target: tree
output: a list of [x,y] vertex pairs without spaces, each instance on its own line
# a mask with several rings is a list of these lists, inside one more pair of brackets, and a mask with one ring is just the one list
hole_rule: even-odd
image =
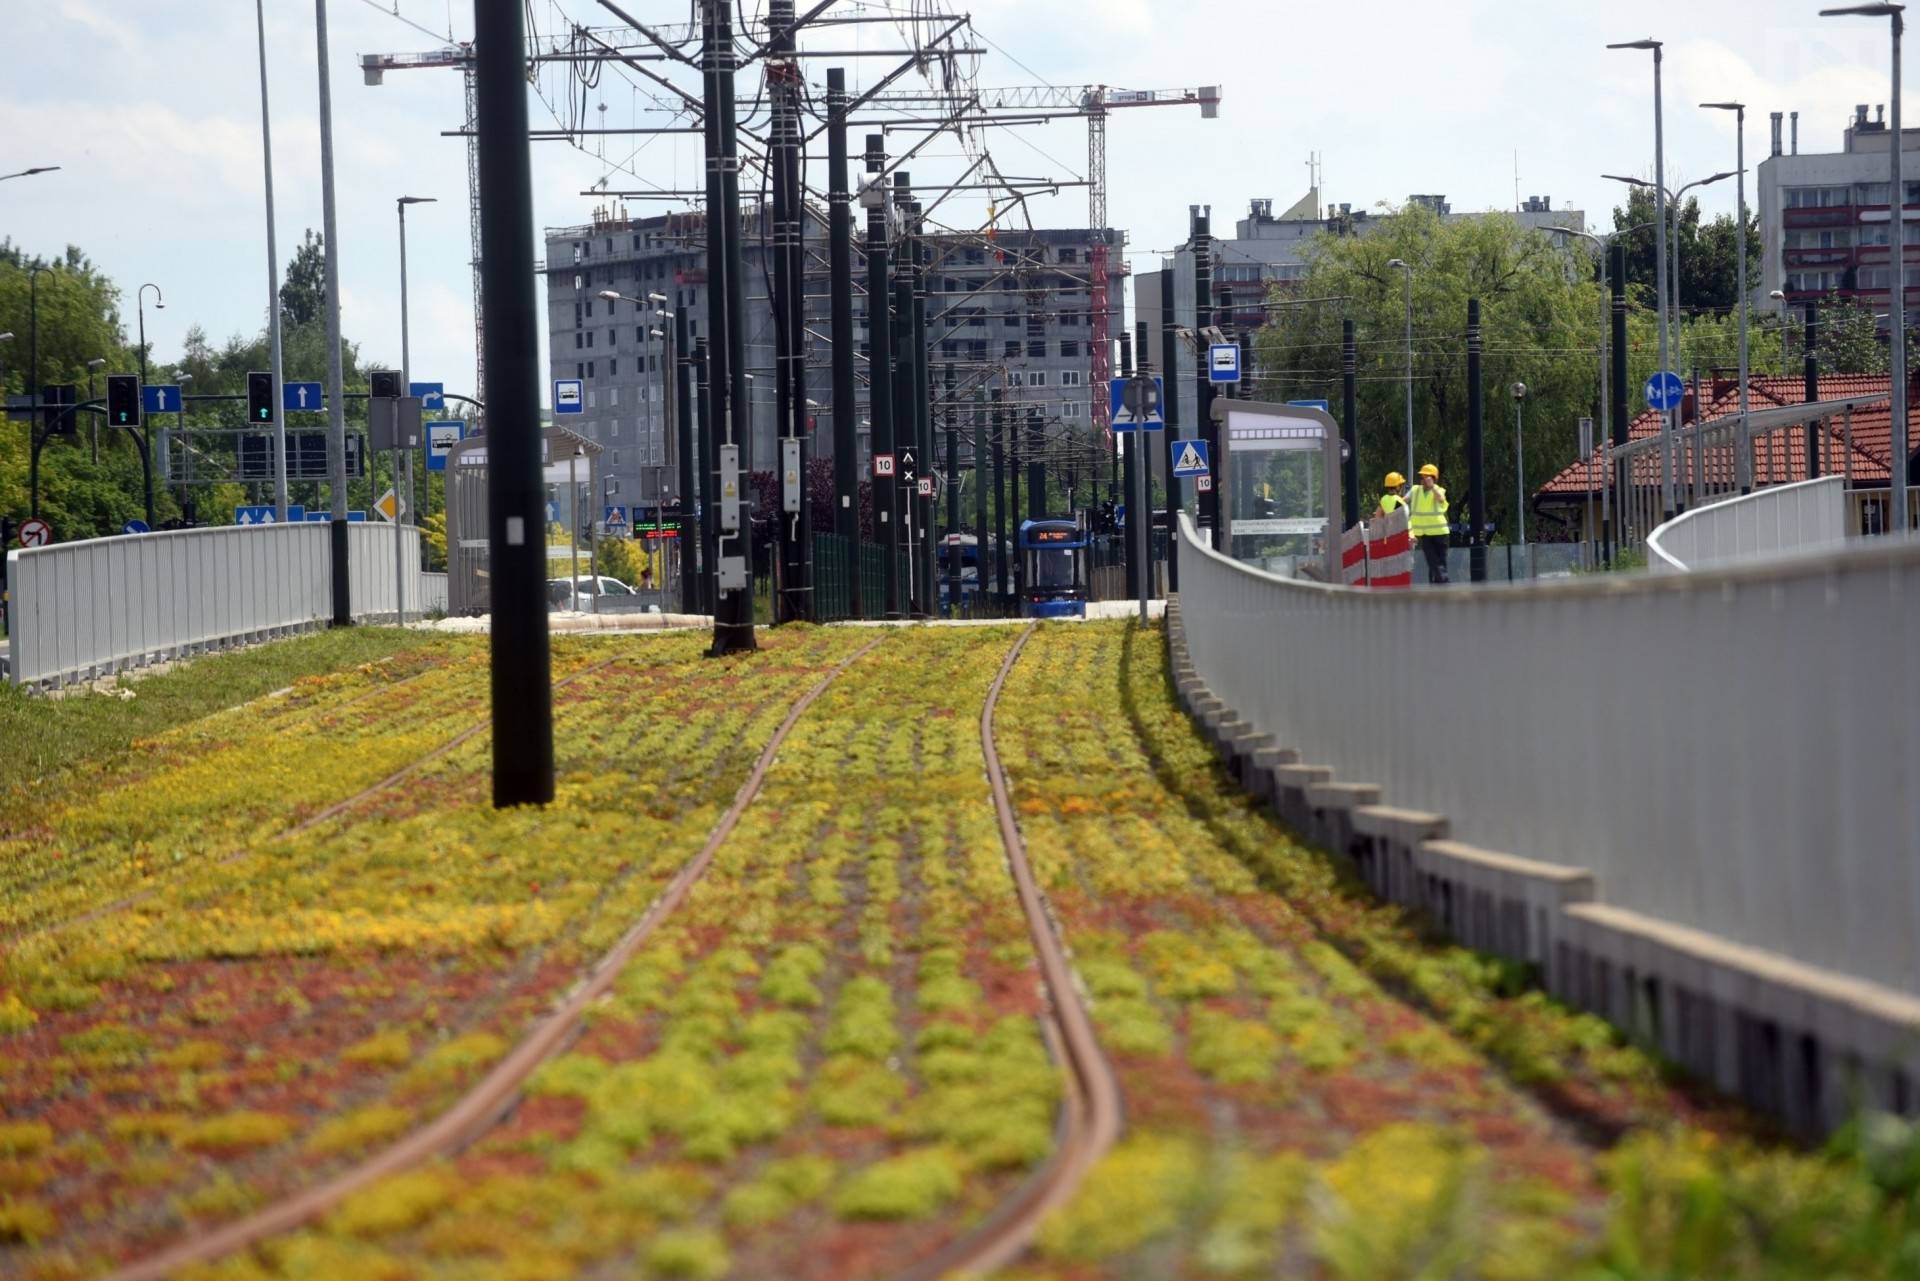
[[1307,276],[1297,287],[1300,298],[1344,300],[1277,308],[1274,321],[1256,336],[1258,368],[1249,393],[1258,399],[1325,398],[1340,403],[1342,319],[1355,320],[1358,351],[1359,466],[1363,508],[1368,508],[1385,471],[1405,469],[1403,275],[1387,261],[1398,258],[1413,265],[1416,463],[1436,462],[1451,489],[1458,512],[1467,486],[1465,340],[1466,300],[1478,297],[1482,305],[1484,359],[1486,495],[1503,528],[1511,529],[1514,486],[1511,401],[1504,389],[1514,381],[1526,382],[1527,485],[1539,485],[1576,456],[1579,417],[1596,413],[1601,292],[1584,263],[1570,264],[1566,250],[1501,213],[1447,222],[1421,207],[1409,206],[1388,216],[1366,237],[1321,235],[1308,251]]
[[287,326],[298,328],[325,321],[325,257],[324,238],[309,227],[288,266],[282,285],[280,295],[283,317]]
[[[1738,306],[1738,236],[1735,217],[1723,214],[1703,224],[1697,196],[1689,196],[1667,215],[1679,228],[1680,304],[1686,314],[1732,311]],[[1655,202],[1650,188],[1630,188],[1626,206],[1613,209],[1613,227],[1626,251],[1626,275],[1630,291],[1636,291],[1644,305],[1652,306],[1657,278],[1656,242],[1654,236]],[[1747,288],[1750,293],[1760,285],[1762,261],[1757,215],[1749,213],[1747,231]]]

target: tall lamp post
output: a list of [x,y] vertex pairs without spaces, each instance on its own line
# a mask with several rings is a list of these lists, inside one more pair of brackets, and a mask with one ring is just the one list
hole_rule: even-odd
[[1891,54],[1890,257],[1894,271],[1890,310],[1892,447],[1890,459],[1893,528],[1903,533],[1909,528],[1908,477],[1910,451],[1906,375],[1905,327],[1907,291],[1904,222],[1905,195],[1902,163],[1901,84],[1901,46],[1904,24],[1903,3],[1869,3],[1820,11],[1823,16],[1889,17]]
[[274,411],[274,484],[276,519],[283,523],[287,520],[288,491],[286,463],[286,420],[283,385],[283,339],[274,198],[268,74],[264,21],[264,0],[256,0],[256,23],[260,79],[266,240],[269,294],[268,305],[269,354]]
[[141,377],[142,385],[146,384],[148,376],[147,369],[147,345],[144,332],[144,292],[150,288],[156,293],[156,310],[164,309],[164,296],[159,286],[150,282],[142,284],[137,292],[137,315]]
[[[1656,223],[1662,231],[1656,240],[1656,292],[1658,300],[1658,353],[1660,370],[1665,371],[1669,368],[1669,319],[1667,309],[1667,255],[1664,231],[1666,224],[1663,123],[1661,82],[1662,42],[1649,38],[1612,44],[1607,48],[1649,51],[1653,54]],[[1662,496],[1664,517],[1670,520],[1674,513],[1674,486],[1672,444],[1672,417],[1671,413],[1663,416],[1665,444],[1662,451]]]
[[1733,111],[1736,115],[1737,233],[1737,272],[1739,311],[1739,346],[1738,363],[1740,424],[1736,441],[1736,480],[1742,494],[1751,492],[1753,477],[1748,421],[1749,405],[1749,286],[1746,267],[1747,223],[1744,178],[1744,103],[1728,101],[1700,104],[1702,109]]
[[1406,459],[1405,476],[1412,477],[1415,472],[1413,435],[1414,391],[1413,303],[1412,292],[1413,267],[1398,257],[1387,262],[1387,267],[1400,269],[1404,272],[1405,298],[1405,437]]
[[[437,202],[437,198],[402,196],[396,199],[399,232],[401,324],[401,391],[403,396],[411,394],[407,260],[406,210],[409,205]],[[414,480],[414,450],[407,449],[405,461],[405,488],[407,511],[415,516],[416,526],[419,520],[419,513],[415,503]],[[396,517],[396,526],[401,523]]]

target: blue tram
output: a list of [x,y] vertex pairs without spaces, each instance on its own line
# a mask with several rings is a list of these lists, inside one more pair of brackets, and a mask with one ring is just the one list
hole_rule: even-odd
[[1022,572],[1021,615],[1036,618],[1086,617],[1087,596],[1086,554],[1090,543],[1088,532],[1077,522],[1066,518],[1023,521],[1018,532],[1018,551]]

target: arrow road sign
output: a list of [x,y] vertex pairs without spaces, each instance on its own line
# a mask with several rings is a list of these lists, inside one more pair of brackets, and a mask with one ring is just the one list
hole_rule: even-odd
[[576,415],[584,413],[584,380],[555,380],[553,396],[553,412],[557,415]]
[[891,454],[882,454],[876,453],[872,458],[873,473],[876,478],[888,478],[895,476],[895,457]]
[[1659,371],[1649,377],[1644,390],[1646,400],[1650,408],[1657,410],[1668,410],[1680,405],[1684,396],[1684,383],[1674,371]]
[[178,413],[182,408],[181,387],[176,384],[145,385],[142,389],[142,405],[145,413]]
[[150,527],[145,521],[136,518],[126,522],[123,527],[123,535],[136,535],[151,532]]
[[[306,511],[300,508],[289,507],[289,522],[300,519],[307,523],[329,523],[331,519],[330,512],[326,510]],[[349,523],[364,523],[367,519],[367,511],[359,509],[348,511],[347,518]],[[301,511],[302,515],[297,517],[293,514],[297,511]]]
[[410,382],[408,395],[420,399],[423,411],[441,411],[445,410],[444,393],[444,384],[440,382]]
[[321,412],[325,409],[323,383],[314,382],[283,382],[283,408],[287,411]]
[[1212,384],[1238,384],[1241,380],[1240,347],[1233,343],[1216,343],[1209,346],[1209,377]]
[[242,526],[251,526],[271,525],[277,523],[276,509],[271,505],[245,505],[234,508],[234,524]]
[[[1116,432],[1136,431],[1136,418],[1125,404],[1126,386],[1132,379],[1117,378],[1110,381],[1110,415],[1111,429]],[[1154,392],[1145,422],[1138,425],[1145,430],[1164,430],[1164,423],[1160,409],[1164,395],[1164,380],[1160,375],[1153,375]]]
[[19,526],[18,540],[23,548],[37,548],[49,545],[53,540],[53,529],[45,519],[35,517],[25,521]]
[[1172,475],[1180,478],[1206,476],[1210,474],[1210,463],[1208,445],[1205,440],[1184,440],[1175,442],[1175,458]]

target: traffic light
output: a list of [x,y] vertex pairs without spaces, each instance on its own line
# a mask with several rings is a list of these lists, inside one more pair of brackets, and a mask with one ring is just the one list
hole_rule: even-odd
[[138,427],[141,423],[141,402],[139,382],[137,375],[110,375],[107,379],[107,398],[108,420],[111,426]]
[[400,375],[398,371],[390,370],[372,370],[369,374],[371,398],[376,399],[398,399],[404,394],[400,382]]
[[255,371],[248,374],[248,419],[251,424],[271,424],[277,420],[277,409],[273,397],[273,376],[270,372]]

